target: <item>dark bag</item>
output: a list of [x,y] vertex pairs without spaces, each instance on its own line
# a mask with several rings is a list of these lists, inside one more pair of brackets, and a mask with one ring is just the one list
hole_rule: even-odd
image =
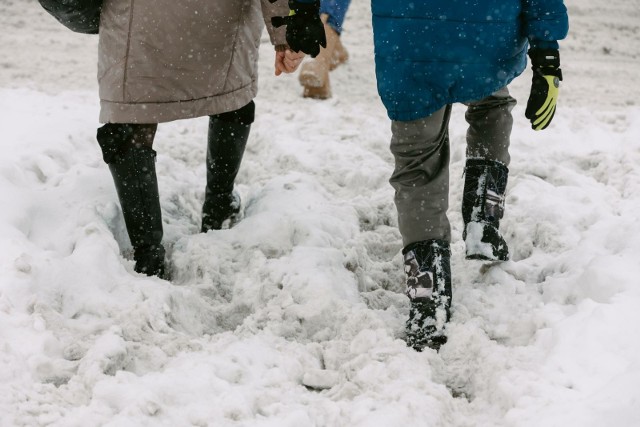
[[100,15],[102,4],[102,0],[38,0],[43,8],[65,26],[75,32],[89,34],[98,34],[99,28]]

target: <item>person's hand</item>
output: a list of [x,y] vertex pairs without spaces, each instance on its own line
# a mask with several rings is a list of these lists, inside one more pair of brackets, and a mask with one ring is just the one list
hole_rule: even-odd
[[297,70],[298,67],[304,58],[305,54],[301,52],[294,52],[289,49],[282,51],[275,51],[275,75],[278,76],[284,73],[292,73]]
[[[271,21],[274,27],[287,26],[286,31],[286,40],[291,49],[295,52],[302,52],[310,55],[315,58],[320,52],[320,47],[326,47],[326,38],[324,25],[320,19],[319,13],[320,1],[316,0],[311,3],[306,3],[294,0],[289,0],[290,15],[285,17],[273,17]],[[276,0],[269,0],[273,2]]]
[[532,63],[533,74],[531,91],[526,108],[525,115],[530,121],[534,130],[541,130],[546,129],[554,116],[559,92],[560,81],[562,81],[562,73],[560,67],[559,51],[555,49],[531,49],[528,53]]

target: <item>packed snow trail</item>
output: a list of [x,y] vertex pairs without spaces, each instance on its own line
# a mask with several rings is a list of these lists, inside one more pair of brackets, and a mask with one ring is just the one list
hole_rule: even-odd
[[554,124],[543,132],[532,132],[523,114],[530,75],[523,76],[511,88],[520,103],[516,108],[506,214],[501,225],[513,254],[511,262],[493,265],[464,260],[460,207],[466,129],[461,106],[454,108],[451,129],[452,158],[450,206],[454,300],[449,342],[439,352],[415,353],[401,339],[408,310],[392,190],[387,181],[392,169],[389,123],[376,95],[368,2],[353,2],[343,38],[352,58],[332,74],[335,97],[325,102],[302,99],[296,77],[272,77],[272,55],[266,39],[261,49],[261,91],[257,102],[257,116],[237,183],[245,204],[245,217],[234,229],[198,234],[203,193],[206,118],[160,125],[155,145],[171,282],[134,274],[129,245],[111,179],[96,142],[95,38],[70,34],[35,5],[0,0],[0,24],[6,29],[0,49],[0,122],[2,151],[0,173],[0,426],[172,425],[331,426],[631,426],[640,424],[640,313],[640,263],[640,108],[636,105],[640,92],[640,10],[636,1],[568,1],[572,30],[561,48],[565,79]]

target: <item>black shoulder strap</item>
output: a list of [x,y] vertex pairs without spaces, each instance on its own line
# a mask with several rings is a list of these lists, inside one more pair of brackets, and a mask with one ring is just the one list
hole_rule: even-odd
[[39,0],[39,2],[44,9],[66,27],[75,32],[89,34],[98,34],[99,29],[100,15],[102,4],[102,0]]

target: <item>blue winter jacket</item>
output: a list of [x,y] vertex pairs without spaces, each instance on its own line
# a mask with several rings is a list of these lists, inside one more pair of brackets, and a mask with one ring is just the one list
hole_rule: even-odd
[[447,104],[481,99],[505,86],[523,71],[526,65],[526,51],[529,42],[538,47],[557,47],[557,41],[565,37],[568,30],[567,12],[562,0],[372,0],[376,72],[379,93],[391,119],[398,121],[408,121],[426,117]]

